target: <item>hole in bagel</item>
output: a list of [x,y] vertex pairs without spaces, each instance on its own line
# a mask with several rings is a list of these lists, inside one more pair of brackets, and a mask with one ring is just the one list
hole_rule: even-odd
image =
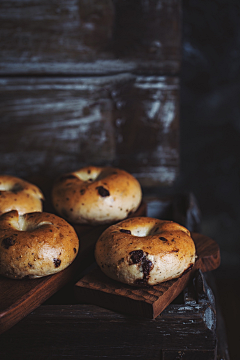
[[45,225],[53,225],[51,222],[47,221],[42,221],[38,223],[37,223],[33,221],[32,222],[25,219],[24,215],[19,215],[18,220],[19,221],[14,220],[13,222],[12,220],[12,225],[16,230],[21,231],[32,231],[37,229]]
[[155,225],[155,226],[143,225],[136,228],[131,228],[131,235],[139,237],[142,237],[154,235],[160,233],[159,228],[159,227]]
[[37,224],[29,223],[27,224],[25,232],[26,231],[30,231],[35,230],[45,225],[54,225],[50,222],[47,221],[43,221]]
[[21,184],[17,183],[13,184],[5,183],[1,183],[0,186],[0,191],[10,191],[15,193],[19,192],[23,190],[23,186]]
[[87,168],[79,171],[73,173],[81,180],[84,181],[99,181],[111,175],[117,174],[116,169],[110,167],[108,168],[103,168],[105,169],[97,168],[91,169],[91,170]]
[[86,181],[91,181],[91,182],[96,180],[99,174],[100,170],[99,171],[95,170],[95,169],[90,172],[86,169],[87,170],[81,170],[73,173],[79,178],[79,179],[85,182]]

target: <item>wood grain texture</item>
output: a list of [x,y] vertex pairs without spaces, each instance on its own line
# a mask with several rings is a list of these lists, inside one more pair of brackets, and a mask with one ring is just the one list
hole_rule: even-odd
[[177,78],[161,76],[140,76],[127,74],[105,77],[88,77],[10,78],[0,78],[0,172],[10,174],[28,179],[34,177],[47,177],[49,186],[56,177],[65,172],[72,171],[89,164],[98,165],[110,165],[123,168],[137,177],[143,186],[171,185],[177,177],[179,168],[179,83]]
[[[204,303],[198,304],[197,297],[204,297],[204,289],[197,291],[192,283],[195,295],[192,299],[192,305],[185,303],[184,296],[180,298],[165,309],[160,316],[153,320],[140,317],[124,315],[92,305],[48,305],[42,306],[35,310],[15,326],[0,336],[1,355],[3,360],[13,359],[16,354],[15,349],[21,349],[18,353],[18,359],[34,358],[38,360],[53,358],[92,359],[108,359],[115,360],[126,359],[133,360],[140,359],[144,360],[177,359],[181,355],[182,359],[191,360],[195,359],[202,360],[208,359],[215,360],[217,343],[215,327],[209,328],[206,324],[206,312],[214,309],[207,295]],[[13,340],[16,348],[11,346]]]
[[195,243],[198,258],[192,270],[184,274],[177,279],[167,281],[155,286],[136,288],[113,280],[109,278],[98,268],[86,275],[76,283],[75,288],[76,298],[82,303],[88,303],[98,305],[119,312],[143,316],[149,318],[156,318],[179,294],[186,286],[196,269],[200,269],[203,271],[209,271],[217,268],[220,263],[220,251],[217,243],[213,240],[200,234],[193,234],[193,238]]
[[[73,225],[79,238],[80,244],[80,250],[74,262],[66,269],[56,274],[38,279],[29,279],[17,280],[6,278],[0,275],[0,334],[8,329],[15,324],[50,297],[59,290],[66,284],[74,284],[79,278],[82,271],[94,262],[94,247],[98,238],[108,225],[103,225],[94,227],[90,226]],[[146,216],[146,206],[143,201],[136,212],[130,216]]]
[[93,0],[89,1],[81,0],[61,0],[57,1],[37,0],[20,1],[16,0],[0,0],[0,20],[1,24],[0,35],[0,74],[78,74],[82,75],[105,74],[128,71],[161,74],[175,74],[179,72],[180,62],[180,1],[176,0],[139,1],[131,0],[126,1],[118,0]]

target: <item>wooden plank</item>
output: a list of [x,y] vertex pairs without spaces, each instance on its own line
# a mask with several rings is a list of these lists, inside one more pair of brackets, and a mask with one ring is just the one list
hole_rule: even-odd
[[[46,306],[41,307],[7,332],[1,335],[0,342],[2,360],[14,359],[16,355],[16,349],[22,350],[17,353],[19,360],[28,358],[41,359],[69,358],[74,359],[125,359],[126,357],[130,360],[143,359],[161,360],[161,349],[171,348],[176,351],[190,350],[193,354],[197,348],[200,353],[207,349],[214,352],[216,347],[215,333],[205,328],[202,320],[204,309],[188,318],[184,316],[174,318],[178,310],[170,317],[163,316],[154,320],[143,320],[119,315],[111,312],[103,314],[97,307],[73,305],[68,307],[60,305]],[[9,344],[14,341],[14,347]],[[200,360],[206,360],[203,356]]]
[[[137,315],[149,318],[156,318],[184,289],[196,270],[209,271],[216,269],[220,263],[220,251],[216,242],[208,237],[198,234],[193,234],[193,239],[195,243],[198,257],[194,267],[188,272],[176,279],[170,280],[154,286],[148,287],[142,287],[136,288],[116,281],[109,278],[98,268],[87,274],[75,284],[75,294],[80,303],[88,303],[100,306],[112,310],[123,313]],[[196,286],[200,296],[205,296],[203,299],[198,298],[199,303],[206,300],[206,294],[205,294],[203,285],[197,277],[198,281]]]
[[[211,304],[207,299],[204,304],[198,304],[195,297],[195,302],[190,306],[180,299],[175,303],[170,305],[154,320],[120,314],[92,305],[47,305],[39,307],[14,327],[0,336],[1,359],[5,360],[15,358],[16,350],[22,348],[17,353],[19,359],[34,358],[38,360],[51,358],[92,359],[96,358],[113,359],[143,359],[160,360],[164,355],[166,359],[174,359],[173,354],[178,355],[185,359],[215,359],[217,342],[215,330],[207,327],[205,323],[205,313]],[[10,345],[14,342],[14,347]]]
[[126,1],[118,0],[100,0],[96,1],[72,0],[49,1],[45,0],[0,0],[0,20],[1,24],[0,35],[0,74],[84,74],[107,74],[126,71],[162,74],[175,74],[179,72],[180,62],[180,0],[160,0],[140,1],[130,0]]
[[0,78],[0,153],[1,157],[0,166],[0,172],[10,174],[28,179],[46,177],[48,185],[58,176],[63,173],[74,170],[86,165],[110,165],[123,168],[137,177],[143,186],[171,185],[177,177],[179,168],[179,146],[178,142],[179,130],[179,87],[178,78],[161,76],[140,76],[128,74],[123,74],[114,76],[100,77],[50,77],[46,78],[38,77]]

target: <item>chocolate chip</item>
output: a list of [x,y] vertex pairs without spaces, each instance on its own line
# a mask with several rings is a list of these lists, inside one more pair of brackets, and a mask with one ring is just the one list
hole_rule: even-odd
[[101,197],[105,197],[110,196],[110,195],[109,191],[102,186],[97,187],[95,188],[97,189],[99,194]]
[[128,234],[131,234],[131,231],[126,229],[120,229],[120,232]]
[[60,266],[61,262],[61,260],[59,259],[54,258],[53,260],[55,267],[56,268]]
[[142,262],[143,275],[143,279],[146,279],[147,280],[149,276],[150,271],[152,267],[152,262],[149,260],[145,258],[144,258]]
[[2,241],[2,245],[5,249],[9,249],[9,247],[14,245],[16,240],[15,240],[13,236],[9,236],[11,237],[4,238]]
[[169,241],[167,239],[163,237],[159,237],[160,240],[165,242]]
[[78,252],[77,251],[76,248],[73,248],[74,253]]
[[129,253],[130,257],[130,261],[131,260],[133,264],[137,264],[137,263],[141,262],[142,259],[144,255],[143,252],[143,250],[137,250],[133,251]]
[[84,195],[85,193],[85,189],[81,189],[80,191],[81,195]]
[[142,266],[143,278],[144,279],[137,279],[135,283],[139,285],[145,285],[147,284],[150,272],[153,267],[153,265],[151,261],[146,258],[147,253],[144,254],[143,250],[136,250],[131,252],[130,253],[130,259],[133,265],[134,264],[139,264],[139,266]]

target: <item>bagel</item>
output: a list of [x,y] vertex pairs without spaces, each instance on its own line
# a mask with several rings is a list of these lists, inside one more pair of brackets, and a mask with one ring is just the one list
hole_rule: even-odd
[[195,245],[188,230],[184,227],[172,221],[165,221],[147,217],[130,218],[109,227],[105,230],[97,241],[95,248],[95,259],[101,270],[109,277],[120,282],[135,286],[154,285],[179,277],[194,265],[196,254]]
[[0,175],[0,215],[4,213],[8,212],[12,210],[17,210],[20,215],[31,212],[38,211],[36,212],[42,211],[42,200],[44,200],[44,197],[40,189],[36,186],[26,181],[16,177],[8,175]]
[[7,277],[17,279],[21,279],[25,277],[32,278],[38,278],[56,273],[64,269],[72,263],[78,253],[79,245],[79,240],[72,226],[63,219],[55,215],[42,212],[34,212],[21,215],[15,210],[13,210],[0,216],[0,274]]
[[142,192],[139,182],[131,175],[125,171],[116,168],[108,167],[97,167],[89,166],[74,172],[66,174],[60,177],[55,183],[52,190],[52,199],[53,205],[58,214],[70,222],[76,224],[87,224],[91,225],[108,224],[122,220],[131,213],[136,211],[140,204],[142,199]]

